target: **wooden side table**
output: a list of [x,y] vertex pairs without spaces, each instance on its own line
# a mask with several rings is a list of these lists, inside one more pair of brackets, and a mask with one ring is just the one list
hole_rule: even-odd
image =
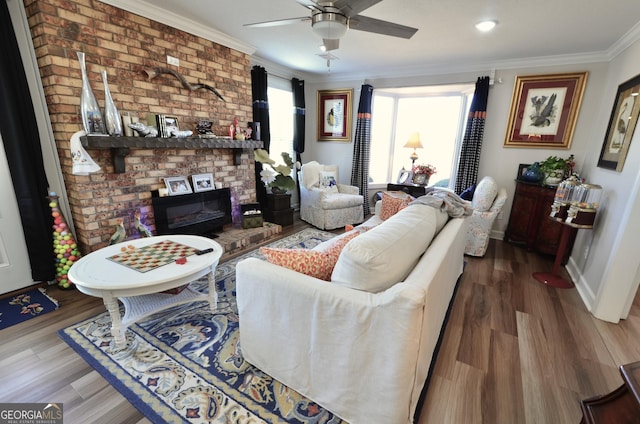
[[400,184],[387,183],[387,191],[401,191],[406,193],[414,197],[420,197],[433,190],[433,188],[425,186],[410,184],[406,185]]
[[620,371],[623,378],[624,384],[612,392],[608,394],[587,399],[581,401],[581,408],[583,413],[582,424],[628,424],[640,422],[640,361],[620,366]]

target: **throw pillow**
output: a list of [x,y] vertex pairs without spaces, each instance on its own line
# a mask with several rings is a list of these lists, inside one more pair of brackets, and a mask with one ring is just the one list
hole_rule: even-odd
[[472,201],[474,193],[476,188],[476,184],[473,184],[462,192],[459,197],[463,199],[463,200]]
[[320,188],[329,191],[338,192],[336,176],[335,172],[327,171],[321,171],[319,176],[320,182]]
[[498,188],[496,181],[491,176],[485,176],[478,184],[476,188],[472,202],[473,209],[483,212],[490,209],[497,194]]
[[407,207],[410,202],[415,199],[411,196],[403,192],[383,192],[382,197],[380,215],[380,219],[385,220],[389,218],[401,210]]
[[356,231],[341,238],[325,250],[294,249],[262,247],[260,251],[270,263],[280,266],[326,281],[330,281],[333,270],[342,250],[349,241],[361,233]]

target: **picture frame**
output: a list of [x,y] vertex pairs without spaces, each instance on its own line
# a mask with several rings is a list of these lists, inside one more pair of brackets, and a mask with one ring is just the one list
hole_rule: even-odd
[[413,179],[413,173],[411,170],[407,170],[403,168],[402,168],[400,172],[397,180],[397,184],[405,185],[410,184],[412,183]]
[[603,168],[614,170],[618,172],[622,171],[631,141],[637,124],[640,111],[640,98],[638,94],[640,91],[640,75],[637,76],[619,85],[614,102],[604,141],[602,147],[597,166]]
[[414,174],[413,177],[413,181],[412,179],[413,184],[418,185],[425,185],[427,181],[427,175],[425,174]]
[[326,141],[351,142],[351,133],[353,113],[352,104],[353,89],[335,89],[333,90],[318,90],[317,95],[317,121],[318,141]]
[[172,116],[164,115],[164,124],[167,137],[171,137],[172,136],[174,132],[178,132],[179,130],[178,118],[176,116]]
[[193,193],[192,189],[187,178],[188,177],[181,176],[177,177],[170,177],[164,178],[164,180],[169,196],[172,196],[185,194],[189,194]]
[[540,75],[517,76],[513,92],[510,112],[504,144],[505,147],[548,148],[570,149],[577,119],[580,108],[588,75],[586,72]]
[[193,187],[194,192],[201,192],[213,190],[215,189],[215,184],[212,173],[206,173],[202,174],[195,174],[191,176]]
[[524,180],[524,175],[528,170],[528,168],[532,165],[530,164],[519,164],[517,177],[515,178],[518,180]]

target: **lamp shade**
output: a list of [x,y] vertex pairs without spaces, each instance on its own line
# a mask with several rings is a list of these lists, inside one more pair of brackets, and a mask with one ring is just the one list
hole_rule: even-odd
[[420,137],[418,132],[414,132],[410,137],[406,144],[402,147],[417,149],[415,148],[423,148],[423,146],[420,140]]
[[312,16],[312,31],[323,39],[338,39],[342,37],[346,34],[348,27],[348,19],[343,15],[336,13],[325,12],[327,13],[318,13]]

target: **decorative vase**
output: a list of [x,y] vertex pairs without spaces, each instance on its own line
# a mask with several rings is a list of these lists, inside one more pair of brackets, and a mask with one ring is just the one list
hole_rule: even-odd
[[122,123],[119,113],[111,96],[108,84],[106,70],[102,70],[101,74],[104,86],[105,96],[105,115],[104,113],[106,131],[111,136],[122,136],[123,132]]
[[534,162],[527,170],[522,177],[524,181],[536,183],[541,181],[544,177],[544,173],[540,169],[539,162]]
[[94,134],[105,134],[103,118],[96,100],[90,85],[86,70],[85,59],[85,54],[82,52],[76,52],[78,57],[82,74],[82,87],[80,103],[80,109],[84,130],[87,135]]

